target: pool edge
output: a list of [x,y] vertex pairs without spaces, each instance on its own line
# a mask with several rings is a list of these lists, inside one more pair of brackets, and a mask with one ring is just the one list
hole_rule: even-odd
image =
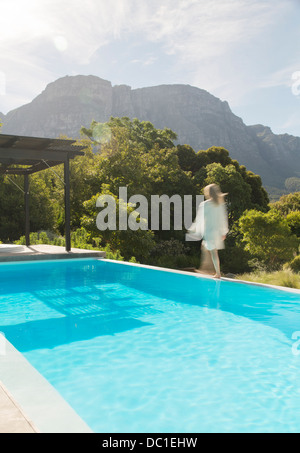
[[95,257],[94,259],[98,261],[109,262],[129,265],[137,267],[149,268],[155,270],[175,273],[183,275],[189,275],[195,278],[202,278],[206,279],[213,280],[217,283],[219,282],[226,281],[236,283],[249,285],[254,286],[267,287],[265,288],[275,289],[288,292],[292,292],[300,295],[300,289],[293,288],[276,285],[264,284],[266,283],[253,282],[239,279],[235,279],[226,277],[221,277],[219,280],[210,275],[203,274],[168,268],[166,268],[137,263],[133,263],[124,261],[114,260],[106,258],[99,258]]
[[1,340],[0,363],[0,382],[7,394],[11,396],[12,401],[19,410],[22,416],[32,425],[34,432],[41,433],[94,433],[91,429],[69,404],[68,404],[58,392],[27,360],[3,335]]

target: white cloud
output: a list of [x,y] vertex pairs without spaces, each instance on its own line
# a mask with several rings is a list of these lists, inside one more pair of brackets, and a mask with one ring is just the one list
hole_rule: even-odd
[[[257,51],[259,55],[259,39],[280,16],[286,7],[282,2],[276,0],[272,2],[259,0],[225,0],[221,1],[211,0],[199,1],[165,2],[152,18],[148,35],[162,41],[168,53],[176,54],[178,58],[178,66],[185,66],[189,72],[191,84],[210,90],[224,98],[237,99],[257,80],[251,81],[250,68],[254,73],[259,69],[239,65],[238,57],[244,47],[246,53],[249,43],[256,40],[258,46]],[[241,61],[245,60],[245,55],[240,57]]]
[[[1,4],[0,27],[0,71],[5,74],[7,83],[5,104],[17,106],[16,101],[26,98],[30,100],[48,83],[63,75],[67,66],[71,74],[74,68],[81,64],[83,74],[87,70],[97,50],[106,45],[129,36],[140,36],[148,45],[143,58],[139,55],[130,57],[131,61],[138,60],[155,68],[159,74],[161,61],[148,49],[151,43],[159,46],[166,55],[174,55],[177,64],[170,69],[170,83],[189,83],[206,89],[231,102],[237,101],[244,92],[256,86],[273,84],[285,77],[284,70],[281,74],[279,69],[267,71],[256,81],[259,68],[252,67],[256,62],[251,60],[247,61],[247,52],[252,42],[257,44],[257,53],[260,53],[259,40],[284,12],[293,6],[293,1],[271,0],[98,0],[36,0],[10,0]],[[97,75],[101,75],[101,66]],[[0,111],[4,109],[0,104]]]
[[88,0],[84,2],[77,0],[11,0],[1,7],[0,25],[1,29],[0,46],[17,44],[21,40],[22,42],[45,38],[52,40],[62,35],[67,42],[71,58],[87,63],[97,48],[125,33],[136,32],[143,32],[149,41],[161,42],[168,53],[180,53],[187,59],[202,59],[222,55],[227,48],[254,35],[271,20],[282,3],[277,0],[271,2],[264,0],[197,0],[117,0],[110,2],[106,0]]
[[258,88],[266,88],[281,87],[283,86],[291,88],[293,93],[293,87],[295,87],[294,90],[296,90],[299,84],[300,76],[300,61],[299,63],[295,63],[287,67],[282,68],[276,71],[266,75],[261,81]]
[[46,39],[57,44],[58,37],[62,37],[68,43],[69,55],[74,61],[87,63],[96,49],[107,42],[119,36],[130,24],[130,1],[115,0],[111,3],[104,0],[88,0],[84,2],[77,0],[26,0],[11,0],[1,7],[0,26],[1,31],[0,40],[0,50],[6,54],[20,43],[37,41],[41,39]]
[[39,4],[38,0],[23,1],[17,0],[11,0],[8,2],[1,2],[0,27],[1,30],[0,43],[12,43],[37,37],[46,32],[45,28],[46,24],[36,20],[37,18],[36,12]]
[[6,94],[6,76],[4,72],[0,71],[0,96],[5,96]]
[[44,88],[46,84],[65,74],[65,67],[69,68],[68,72],[73,73],[72,65],[88,65],[95,51],[100,47],[119,36],[131,24],[127,19],[129,15],[126,5],[130,6],[131,2],[117,0],[110,2],[103,0],[88,0],[84,2],[77,0],[14,0],[1,3],[0,26],[0,70],[6,81],[6,87],[5,96],[0,97],[0,111],[7,111],[31,100]]
[[145,66],[149,66],[154,64],[156,60],[156,57],[152,56],[146,56],[146,58],[142,59],[135,59],[130,61],[130,63],[135,64],[139,64]]
[[219,0],[186,0],[181,1],[165,0],[162,5],[151,15],[146,30],[149,39],[164,40],[170,51],[176,52],[177,50],[184,51],[186,57],[199,59],[215,57],[223,54],[223,52],[233,45],[248,41],[273,20],[279,9],[282,10],[282,2],[275,0],[271,3],[267,0]]

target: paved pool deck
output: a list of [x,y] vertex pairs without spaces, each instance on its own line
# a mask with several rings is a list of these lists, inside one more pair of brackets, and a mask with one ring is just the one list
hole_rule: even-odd
[[11,434],[26,433],[31,434],[39,432],[27,415],[23,411],[13,397],[2,383],[0,381],[0,434]]
[[23,246],[12,248],[10,251],[9,246],[5,247],[6,246],[0,243],[0,262],[9,262],[24,261],[41,260],[64,259],[98,257],[105,257],[105,251],[89,250],[75,248],[71,248],[71,252],[67,252],[64,247],[51,245],[42,244],[29,246],[30,247]]

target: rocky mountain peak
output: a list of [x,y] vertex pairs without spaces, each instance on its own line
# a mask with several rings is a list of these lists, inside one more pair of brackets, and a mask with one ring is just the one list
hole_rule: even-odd
[[118,117],[126,116],[152,122],[155,127],[162,129],[167,127],[176,132],[179,144],[189,144],[196,151],[214,146],[222,146],[228,150],[231,157],[262,177],[264,185],[283,188],[286,177],[300,176],[300,138],[285,134],[276,136],[269,127],[262,125],[246,126],[242,120],[232,112],[227,101],[222,101],[205,90],[188,85],[173,84],[134,89],[126,85],[112,86],[111,82],[92,75],[87,76],[78,75],[63,77],[47,85],[44,91],[30,103],[1,116],[4,124],[1,132],[10,134],[49,137],[58,137],[62,134],[74,138],[78,137],[81,126],[89,127],[92,120],[107,122],[111,116]]

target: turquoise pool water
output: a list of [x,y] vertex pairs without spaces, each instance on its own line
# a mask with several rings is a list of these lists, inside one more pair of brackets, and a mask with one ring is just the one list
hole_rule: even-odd
[[300,359],[294,333],[300,330],[300,294],[291,292],[227,281],[219,281],[203,277],[96,259],[85,259],[7,264],[0,264],[0,331],[59,392],[95,432],[119,433],[152,432],[300,432]]

